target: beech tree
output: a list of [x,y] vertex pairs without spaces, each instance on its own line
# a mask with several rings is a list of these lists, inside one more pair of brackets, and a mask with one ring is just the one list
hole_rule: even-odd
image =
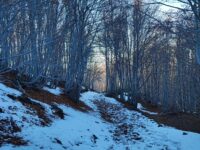
[[192,11],[194,15],[196,32],[195,31],[196,45],[196,59],[198,64],[200,64],[200,0],[177,0],[185,4],[188,4],[191,8]]

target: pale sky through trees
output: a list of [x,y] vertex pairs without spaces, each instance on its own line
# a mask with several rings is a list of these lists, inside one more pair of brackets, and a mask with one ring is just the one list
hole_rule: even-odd
[[[182,3],[181,3],[176,0],[158,0],[158,1],[166,4],[169,5],[177,7],[181,7],[180,8],[182,7]],[[177,9],[173,8],[166,6],[164,6],[164,5],[160,7],[160,10],[163,11],[175,10]]]

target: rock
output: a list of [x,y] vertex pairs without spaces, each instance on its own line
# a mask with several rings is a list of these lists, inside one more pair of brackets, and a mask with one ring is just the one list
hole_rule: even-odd
[[91,141],[94,143],[96,143],[96,142],[98,138],[97,136],[93,134],[91,137]]
[[61,145],[63,145],[61,141],[59,139],[55,138],[54,137],[55,142]]
[[0,109],[0,113],[4,113],[4,111],[1,107]]
[[183,132],[183,135],[187,135],[187,133],[185,132]]
[[66,118],[65,117],[65,115],[62,109],[61,109],[57,106],[56,105],[52,105],[51,108],[53,110],[53,114],[57,116],[62,119]]

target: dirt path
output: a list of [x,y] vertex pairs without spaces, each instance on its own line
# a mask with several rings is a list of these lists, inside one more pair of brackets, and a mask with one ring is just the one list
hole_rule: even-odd
[[131,122],[129,117],[130,116],[126,114],[125,108],[121,105],[119,105],[111,103],[101,100],[102,101],[97,100],[94,102],[97,107],[98,111],[100,112],[101,116],[105,121],[115,124],[115,128],[113,131],[109,131],[113,133],[113,137],[116,142],[121,142],[124,140],[129,141],[138,140],[142,140],[142,138],[140,136],[140,134],[134,131],[136,119],[139,117],[135,115],[131,117]]

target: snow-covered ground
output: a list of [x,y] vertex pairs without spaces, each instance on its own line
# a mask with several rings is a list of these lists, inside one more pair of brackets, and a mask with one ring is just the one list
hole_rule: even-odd
[[[23,139],[28,141],[28,145],[19,147],[10,145],[3,145],[0,150],[37,150],[41,149],[50,150],[61,150],[65,149],[74,150],[123,150],[145,150],[149,149],[156,150],[164,149],[175,150],[200,150],[200,134],[189,132],[185,132],[188,134],[183,136],[183,131],[164,126],[158,128],[158,124],[144,116],[138,112],[129,110],[125,108],[118,102],[115,99],[106,97],[104,95],[93,92],[82,93],[81,100],[95,110],[90,112],[81,112],[67,106],[55,104],[64,111],[65,117],[63,120],[55,117],[52,113],[51,106],[32,99],[31,100],[42,105],[45,109],[45,111],[53,122],[49,125],[44,127],[40,126],[40,118],[36,115],[35,111],[26,107],[19,102],[11,99],[6,94],[11,94],[17,96],[22,94],[18,91],[8,87],[0,83],[0,108],[4,110],[4,113],[0,113],[0,120],[7,117],[12,117],[21,128],[22,126],[22,131],[16,134],[24,138]],[[102,111],[106,111],[114,121],[110,123],[102,118]],[[125,129],[129,131],[124,134],[120,134],[116,139],[115,135]],[[100,106],[109,107],[109,109],[101,109]],[[119,119],[114,117],[115,114],[119,115]],[[59,95],[56,91],[55,95]],[[24,117],[26,117],[26,121],[24,121]],[[15,109],[10,109],[11,106]],[[120,128],[125,126],[125,128]]]
[[[127,124],[131,124],[132,122],[134,125],[134,129],[133,127],[134,132],[139,133],[141,137],[141,141],[130,141],[122,143],[123,145],[124,143],[124,150],[126,146],[127,147],[134,150],[141,149],[147,149],[158,150],[162,149],[179,150],[188,150],[190,149],[195,150],[199,150],[200,148],[200,134],[178,130],[174,128],[169,127],[165,126],[159,128],[157,123],[144,116],[140,113],[135,111],[131,111],[123,107],[122,108],[121,112],[125,112],[125,115],[127,115]],[[108,98],[101,94],[93,93],[95,92],[88,92],[83,94],[82,100],[84,101],[90,106],[94,108],[94,104],[91,102],[94,100],[104,100],[110,103],[112,103],[116,105],[122,105],[112,98]],[[150,112],[146,110],[143,106],[139,104],[139,109],[145,112],[156,115],[156,113]],[[184,135],[183,132],[187,134],[188,135]]]

